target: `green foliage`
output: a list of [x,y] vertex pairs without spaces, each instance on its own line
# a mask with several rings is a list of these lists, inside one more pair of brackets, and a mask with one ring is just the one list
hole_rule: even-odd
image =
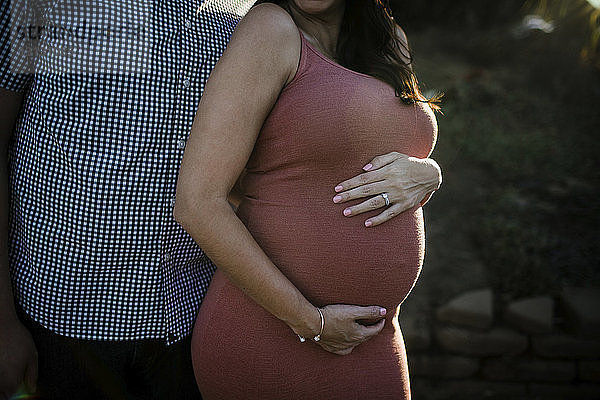
[[520,212],[514,209],[514,203],[520,201],[521,195],[518,191],[514,193],[503,193],[501,198],[496,202],[492,203],[482,219],[482,223],[475,238],[484,251],[483,258],[490,267],[488,277],[496,292],[506,294],[513,298],[544,294],[553,294],[558,291],[559,280],[555,279],[559,271],[553,270],[553,266],[545,261],[551,256],[558,242],[558,237],[537,221],[533,221],[528,212]]
[[[461,210],[461,204],[446,204],[455,213],[462,213],[465,224],[455,229],[468,229],[487,268],[488,279],[497,291],[511,298],[544,293],[553,294],[564,281],[573,284],[600,284],[600,248],[596,245],[600,232],[600,202],[596,189],[600,184],[598,128],[600,124],[600,75],[580,64],[577,56],[570,57],[566,51],[575,39],[568,29],[549,34],[538,33],[524,39],[511,36],[510,27],[499,27],[474,35],[469,31],[444,35],[434,29],[412,45],[416,50],[416,70],[428,87],[446,92],[443,106],[444,116],[439,117],[440,137],[435,155],[445,172],[446,181],[464,178],[452,175],[454,171],[473,170],[472,192],[464,195],[476,197],[476,207]],[[447,51],[442,54],[433,52],[431,58],[418,58],[430,48],[432,38],[441,38],[434,48]]]
[[568,31],[571,36],[575,37],[580,41],[579,45],[580,53],[582,59],[600,69],[600,8],[595,8],[586,0],[525,0],[524,9],[535,13],[555,21],[558,27],[563,30]]
[[566,32],[574,39],[577,55],[600,70],[600,9],[595,8],[586,0],[507,0],[499,1],[463,0],[450,1],[442,0],[427,0],[415,1],[391,0],[391,5],[394,17],[399,24],[410,31],[435,27],[454,30],[461,29],[485,30],[508,24],[517,24],[525,14],[537,14],[555,23],[558,30]]

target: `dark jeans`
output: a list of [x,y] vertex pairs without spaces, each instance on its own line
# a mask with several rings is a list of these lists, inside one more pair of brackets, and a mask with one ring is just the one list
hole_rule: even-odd
[[41,399],[82,400],[97,399],[184,400],[201,399],[194,377],[191,360],[189,337],[171,346],[166,346],[163,340],[115,341],[97,341],[73,339],[53,333],[22,314],[22,320],[29,329],[37,346],[39,365],[38,390]]

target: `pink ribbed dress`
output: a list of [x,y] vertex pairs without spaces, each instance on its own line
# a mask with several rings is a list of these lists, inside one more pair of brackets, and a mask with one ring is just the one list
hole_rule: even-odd
[[290,328],[257,305],[218,271],[202,305],[194,330],[192,348],[196,378],[205,400],[220,399],[410,399],[407,362],[403,340],[397,320],[397,310],[417,280],[424,257],[424,230],[422,209],[416,206],[380,226],[365,229],[363,221],[378,212],[349,218],[342,216],[343,206],[332,203],[334,185],[354,175],[375,155],[396,151],[418,157],[427,157],[436,143],[437,125],[432,110],[425,104],[405,105],[395,95],[392,87],[372,77],[346,69],[324,57],[303,38],[298,72],[292,82],[284,89],[264,125],[247,166],[248,172],[243,183],[244,199],[238,214],[263,250],[300,291],[316,306],[339,303],[384,306],[389,310],[385,327],[378,336],[356,348],[349,356],[329,354],[312,342],[301,343]]

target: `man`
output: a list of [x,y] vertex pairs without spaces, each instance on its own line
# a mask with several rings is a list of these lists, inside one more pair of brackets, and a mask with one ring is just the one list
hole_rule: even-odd
[[[0,274],[0,393],[9,398],[21,384],[23,391],[32,391],[36,384],[44,397],[66,399],[122,398],[199,399],[189,360],[189,332],[215,267],[172,217],[177,174],[191,124],[206,80],[241,15],[251,6],[248,0],[109,1],[99,0],[39,2],[15,0],[2,3],[0,83],[2,150],[9,148],[9,167],[1,162]],[[379,224],[398,212],[402,182],[406,182],[406,158],[393,154],[374,159],[372,171],[342,184],[344,190],[382,180],[393,204],[375,221]],[[347,306],[339,315],[340,324],[328,326],[331,334],[354,335],[353,324],[357,315],[369,320],[380,308]],[[404,202],[413,204],[439,185],[439,171],[431,161],[421,167],[423,185]],[[379,195],[354,208],[353,215],[384,205],[387,200]],[[342,202],[367,195],[356,188],[341,194]],[[356,336],[355,346],[378,332],[374,330]]]

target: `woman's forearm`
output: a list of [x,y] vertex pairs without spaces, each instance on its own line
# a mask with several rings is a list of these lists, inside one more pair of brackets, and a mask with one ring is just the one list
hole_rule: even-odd
[[314,306],[308,301],[268,258],[236,215],[225,198],[207,197],[191,201],[178,194],[175,210],[175,218],[202,248],[211,259],[228,278],[258,304],[276,317],[283,321],[296,333],[304,337],[312,337],[320,332],[320,317]]
[[430,158],[427,158],[422,160],[426,165],[426,171],[422,176],[416,179],[422,179],[423,183],[429,181],[429,185],[427,187],[427,193],[424,198],[421,199],[420,204],[422,207],[427,203],[435,191],[439,189],[442,183],[442,173],[440,168],[438,164],[435,160]]

